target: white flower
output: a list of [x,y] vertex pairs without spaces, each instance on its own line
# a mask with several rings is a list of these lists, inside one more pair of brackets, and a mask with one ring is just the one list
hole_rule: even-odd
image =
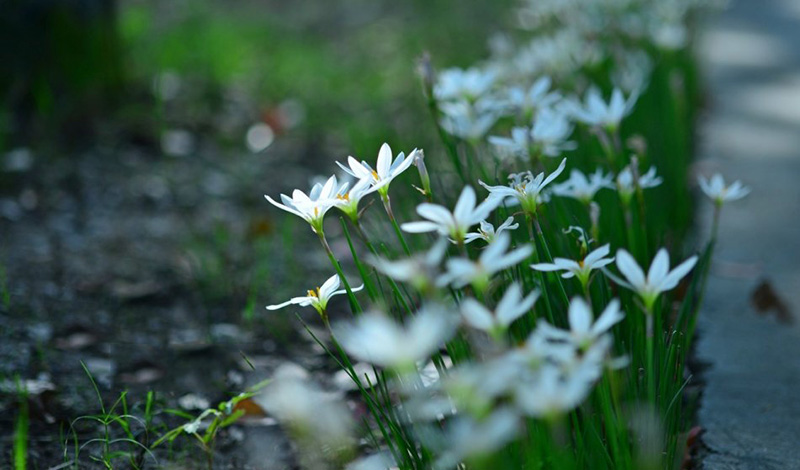
[[497,146],[505,153],[525,158],[540,154],[552,157],[556,157],[566,150],[572,150],[576,148],[575,142],[565,141],[571,135],[573,127],[564,114],[545,108],[540,111],[534,120],[532,128],[522,127],[514,127],[511,131],[511,137],[489,136],[488,141]]
[[308,195],[299,190],[295,189],[292,193],[292,197],[290,198],[284,194],[279,195],[283,204],[277,202],[267,195],[264,196],[270,203],[279,208],[296,215],[302,218],[308,222],[315,233],[323,234],[323,220],[326,213],[329,209],[339,204],[337,196],[343,188],[337,184],[336,175],[329,178],[324,184],[318,183],[314,185]]
[[564,258],[554,258],[553,263],[541,263],[530,265],[534,270],[543,271],[567,271],[562,274],[562,278],[568,278],[577,277],[584,289],[586,288],[593,270],[601,268],[613,262],[614,258],[605,258],[610,252],[610,245],[606,244],[598,248],[585,256],[583,260],[577,261]]
[[627,282],[616,279],[617,283],[635,291],[644,301],[647,312],[651,314],[653,305],[660,294],[676,287],[681,279],[687,275],[697,262],[697,256],[692,256],[677,266],[673,270],[669,271],[669,256],[666,249],[662,248],[657,253],[650,267],[646,276],[634,258],[624,249],[617,250],[616,263],[619,270],[625,277]]
[[457,468],[460,462],[469,462],[496,451],[510,441],[518,434],[520,427],[520,420],[516,413],[510,409],[502,408],[492,412],[489,416],[480,421],[468,415],[460,415],[450,423],[446,430],[441,454],[435,465],[435,469]]
[[558,195],[577,199],[585,204],[589,204],[599,190],[603,188],[613,188],[613,176],[610,174],[604,175],[603,170],[599,168],[587,177],[580,171],[575,169],[571,170],[569,179],[554,187],[553,192]]
[[373,191],[370,179],[361,179],[356,182],[351,189],[344,184],[336,195],[337,203],[335,207],[345,213],[349,218],[355,222],[358,218],[358,206],[362,198]]
[[374,256],[368,258],[370,262],[376,269],[394,280],[411,283],[417,290],[424,291],[431,285],[438,274],[441,263],[446,252],[447,242],[446,238],[441,238],[425,253],[418,253],[410,257],[394,261]]
[[396,158],[392,162],[392,151],[389,144],[385,143],[380,147],[375,170],[365,161],[360,162],[351,156],[347,160],[349,167],[337,162],[337,163],[344,171],[360,180],[367,179],[371,184],[371,191],[377,191],[384,199],[387,195],[391,181],[411,166],[414,162],[419,150],[415,149],[406,157],[403,152],[399,153]]
[[540,295],[539,291],[533,291],[527,297],[522,298],[522,290],[518,282],[514,282],[509,286],[501,299],[496,306],[494,312],[490,311],[486,306],[474,299],[468,298],[461,302],[461,312],[467,324],[474,328],[496,335],[502,334],[516,319],[531,309]]
[[464,241],[466,244],[478,239],[482,239],[488,243],[492,242],[495,236],[507,230],[514,230],[519,227],[519,223],[513,223],[514,219],[513,216],[507,218],[496,230],[493,225],[485,220],[480,222],[480,227],[477,232],[466,233]]
[[[616,176],[616,183],[618,192],[624,204],[628,205],[637,188],[635,184],[632,170],[629,164]],[[662,177],[656,176],[656,168],[652,167],[645,173],[638,176],[638,184],[639,188],[644,189],[656,187],[660,185],[663,181]]]
[[[308,290],[306,296],[293,297],[293,298],[280,304],[266,306],[267,310],[276,310],[291,305],[298,305],[302,307],[311,306],[325,318],[326,314],[327,304],[331,297],[346,293],[346,290],[337,290],[340,284],[340,280],[338,275],[333,275],[320,286],[312,290]],[[363,284],[360,286],[352,289],[353,292],[359,291],[364,288]]]
[[551,157],[557,157],[565,150],[573,150],[578,146],[573,142],[565,141],[572,134],[573,126],[565,114],[549,108],[544,108],[539,111],[535,117],[531,133],[532,140],[542,154]]
[[482,139],[500,117],[500,108],[491,100],[484,99],[473,104],[465,101],[450,102],[442,103],[439,108],[443,115],[440,123],[443,129],[450,134],[463,139],[472,141]]
[[536,80],[529,89],[518,86],[513,86],[508,89],[508,99],[511,104],[522,111],[525,114],[532,113],[544,108],[549,108],[562,98],[558,92],[548,92],[552,83],[550,77],[544,76]]
[[268,413],[295,432],[295,437],[309,441],[318,447],[325,446],[328,452],[344,452],[356,444],[355,433],[356,424],[345,403],[334,394],[325,392],[306,379],[281,373],[280,367],[271,382],[257,395],[252,399]]
[[632,94],[626,99],[620,89],[615,88],[608,103],[605,102],[598,88],[592,87],[586,93],[584,103],[580,103],[577,99],[571,99],[564,102],[565,110],[571,114],[574,118],[590,126],[604,127],[611,130],[615,130],[619,125],[622,119],[631,112],[638,97],[636,94]]
[[701,176],[697,179],[703,192],[713,201],[719,206],[728,201],[733,201],[744,198],[750,193],[750,188],[746,187],[738,180],[726,187],[723,177],[718,173],[713,175],[709,180]]
[[401,227],[405,231],[411,233],[422,233],[435,231],[444,236],[448,236],[457,243],[462,243],[469,228],[487,218],[494,209],[499,205],[500,201],[490,198],[477,205],[475,190],[470,186],[465,185],[452,212],[443,206],[430,203],[423,203],[417,206],[418,215],[429,220],[404,223]]
[[620,301],[613,298],[594,323],[591,307],[581,298],[575,297],[570,302],[568,314],[570,330],[567,331],[554,327],[541,319],[537,325],[540,334],[546,339],[560,341],[567,341],[580,351],[587,351],[599,338],[607,333],[613,326],[624,318],[624,314],[620,309]]
[[515,385],[515,392],[514,396],[516,405],[527,415],[540,418],[549,418],[558,416],[575,408],[588,396],[594,380],[593,376],[587,373],[566,373],[559,367],[545,362],[538,370],[529,377],[524,376],[518,379]]
[[455,68],[450,68],[439,73],[437,82],[434,86],[433,92],[436,99],[441,100],[468,99],[467,100],[473,101],[483,95],[490,90],[494,83],[497,75],[491,70],[482,70],[478,68],[470,68],[466,70]]
[[447,272],[440,277],[437,283],[440,286],[451,285],[457,289],[471,283],[478,291],[483,291],[487,285],[492,275],[496,273],[519,263],[531,255],[533,247],[528,244],[507,253],[506,252],[510,245],[511,239],[507,233],[503,233],[496,236],[493,242],[488,245],[481,253],[477,261],[473,261],[466,258],[450,258],[446,264]]
[[530,171],[522,173],[509,175],[510,182],[508,186],[490,186],[480,180],[479,183],[490,192],[490,198],[496,198],[507,203],[509,199],[521,205],[524,211],[530,214],[535,214],[537,206],[539,205],[543,189],[563,172],[566,162],[566,158],[564,158],[557,169],[545,178],[544,173],[539,173],[535,178]]
[[360,360],[377,365],[403,371],[414,367],[416,362],[428,358],[447,340],[453,335],[457,326],[456,318],[442,307],[428,305],[406,320],[406,325],[401,325],[384,315],[375,313],[362,314],[351,323],[337,325],[334,329],[334,336],[348,353]]

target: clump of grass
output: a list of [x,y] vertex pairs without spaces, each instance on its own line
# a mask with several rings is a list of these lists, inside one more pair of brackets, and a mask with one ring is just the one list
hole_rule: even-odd
[[[685,444],[681,439],[689,423],[682,394],[690,379],[685,369],[716,236],[687,256],[682,242],[692,214],[686,175],[690,164],[695,85],[688,21],[697,5],[675,2],[666,18],[653,2],[634,2],[621,9],[617,3],[589,2],[526,2],[519,20],[535,32],[530,40],[498,44],[491,59],[470,69],[448,69],[438,74],[429,62],[422,62],[424,90],[447,155],[427,155],[418,149],[397,155],[384,143],[375,163],[350,158],[340,166],[356,180],[342,183],[335,175],[313,186],[308,194],[298,190],[268,202],[307,221],[336,274],[286,302],[266,307],[272,310],[292,305],[315,308],[332,339],[319,341],[355,383],[370,414],[365,431],[376,453],[401,468],[584,468],[645,469],[678,468]],[[324,218],[337,209],[351,258],[344,264],[330,247]],[[336,295],[346,295],[354,319],[331,326],[329,301]],[[720,208],[719,196],[746,196],[738,182],[728,188],[718,176],[715,190],[705,181],[703,188]],[[410,197],[404,174],[415,163],[419,171],[422,196]],[[366,214],[358,205],[375,193],[382,206]],[[641,21],[648,28],[628,30],[633,21]],[[364,374],[358,362],[372,367]],[[358,276],[346,275],[350,265]]]
[[[145,405],[144,418],[135,416],[128,411],[127,392],[123,392],[110,407],[106,407],[98,386],[86,365],[80,362],[96,394],[100,408],[100,414],[79,416],[70,423],[70,435],[65,442],[64,456],[65,462],[71,462],[75,469],[79,467],[82,453],[87,450],[100,448],[98,452],[90,453],[88,458],[108,468],[115,468],[115,461],[123,460],[136,469],[143,468],[146,457],[150,457],[157,465],[157,460],[148,447],[153,422],[155,397],[154,393],[148,393]],[[100,427],[102,435],[81,442],[76,426],[85,422],[94,423]],[[72,455],[70,455],[70,439],[72,443]],[[142,432],[135,432],[138,427]]]

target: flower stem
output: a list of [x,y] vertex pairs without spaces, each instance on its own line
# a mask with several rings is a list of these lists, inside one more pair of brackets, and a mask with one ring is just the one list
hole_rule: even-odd
[[410,251],[408,246],[404,238],[401,230],[398,224],[394,215],[391,207],[391,203],[388,195],[386,195],[381,198],[383,202],[385,209],[393,227],[396,234],[401,244],[406,255],[410,257]]
[[646,366],[647,370],[645,374],[647,378],[648,394],[651,403],[655,406],[656,404],[656,374],[657,370],[654,357],[654,322],[652,310],[645,312],[646,318]]
[[329,245],[323,232],[318,232],[321,244],[322,244],[328,256],[331,263],[335,269],[347,293],[351,308],[354,313],[360,313],[362,310],[344,274],[340,264],[333,253]]

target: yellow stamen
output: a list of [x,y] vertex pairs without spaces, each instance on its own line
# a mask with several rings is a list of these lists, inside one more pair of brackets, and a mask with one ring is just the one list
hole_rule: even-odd
[[375,170],[372,170],[372,175],[375,180],[380,180],[380,178],[378,174]]
[[319,298],[320,288],[321,287],[317,287],[316,290],[308,290],[307,293],[309,297],[312,297]]

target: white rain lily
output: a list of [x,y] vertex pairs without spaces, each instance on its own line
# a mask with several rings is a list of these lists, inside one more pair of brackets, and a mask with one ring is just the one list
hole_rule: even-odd
[[633,93],[626,99],[620,89],[615,88],[608,103],[605,102],[599,89],[595,87],[591,87],[587,92],[583,103],[573,98],[564,102],[565,110],[577,120],[591,126],[603,127],[612,131],[617,128],[624,117],[630,114],[639,95]]
[[464,99],[473,101],[482,96],[492,88],[496,79],[496,72],[489,70],[484,70],[477,68],[470,68],[466,70],[455,68],[451,68],[440,72],[436,83],[433,89],[434,96],[438,100],[449,100]]
[[490,100],[482,100],[472,104],[465,101],[461,101],[442,103],[439,108],[443,115],[440,124],[445,131],[454,136],[470,141],[474,141],[483,138],[500,117],[500,107]]
[[604,188],[614,188],[613,177],[611,174],[604,174],[602,169],[598,168],[595,172],[587,176],[580,171],[575,169],[571,170],[569,179],[559,184],[554,186],[553,191],[556,195],[577,199],[587,205],[591,202],[598,191]]
[[552,82],[548,76],[538,78],[528,89],[518,86],[509,87],[507,98],[511,105],[519,109],[525,115],[529,115],[539,110],[550,107],[563,98],[558,92],[549,92]]
[[[619,195],[626,207],[637,189],[636,184],[631,167],[628,165],[616,176],[616,184]],[[651,167],[648,171],[638,176],[638,187],[642,189],[646,189],[659,186],[663,181],[662,177],[656,176],[656,167]]]
[[291,198],[282,193],[280,196],[282,204],[273,199],[268,195],[264,196],[270,203],[279,208],[302,218],[310,224],[313,231],[318,234],[323,234],[323,220],[327,211],[340,203],[336,196],[342,191],[342,186],[346,187],[346,183],[340,186],[335,175],[329,178],[324,184],[320,183],[314,184],[308,195],[301,191],[296,189],[292,192]]
[[656,300],[660,294],[676,287],[681,279],[685,277],[694,266],[698,258],[695,254],[671,270],[669,268],[669,256],[666,249],[661,248],[654,258],[646,276],[644,272],[630,253],[623,249],[617,250],[616,263],[619,270],[628,282],[616,279],[617,283],[635,291],[642,299],[648,313],[652,313],[652,309]]
[[516,127],[512,128],[510,137],[490,136],[488,141],[499,148],[503,154],[509,154],[528,159],[531,155],[544,155],[557,158],[564,150],[572,150],[576,148],[576,143],[567,140],[572,133],[573,127],[564,114],[556,112],[550,109],[542,109],[534,120],[532,128],[522,127]]
[[[340,279],[337,273],[328,279],[319,287],[307,291],[307,295],[295,297],[283,303],[274,305],[270,305],[266,307],[269,310],[275,310],[283,308],[290,305],[297,305],[303,307],[312,306],[323,318],[327,318],[327,305],[330,299],[334,296],[347,293],[345,289],[337,290],[340,285]],[[364,288],[363,284],[360,286],[352,289],[353,292],[359,291]]]
[[550,157],[556,157],[566,150],[574,150],[577,146],[576,142],[567,141],[573,130],[573,126],[565,114],[549,108],[544,108],[539,111],[535,117],[531,133],[531,139],[539,152]]
[[410,283],[419,291],[426,291],[434,282],[439,273],[441,264],[447,249],[447,238],[440,238],[426,253],[419,253],[407,258],[396,260],[390,260],[375,256],[368,258],[369,262],[380,272],[397,281]]
[[368,179],[357,180],[351,189],[343,185],[336,196],[338,201],[335,207],[344,213],[356,224],[359,216],[358,206],[362,198],[372,191],[372,182]]
[[526,213],[534,215],[541,200],[542,193],[543,189],[562,173],[565,167],[566,159],[563,159],[558,168],[545,178],[543,171],[534,177],[530,171],[522,173],[508,175],[510,182],[508,186],[490,186],[480,180],[479,183],[490,192],[490,199],[495,198],[507,203],[516,203],[520,204]]
[[461,304],[461,312],[466,323],[473,328],[485,331],[496,338],[500,338],[503,332],[517,319],[531,309],[540,295],[540,291],[534,291],[524,298],[519,283],[515,282],[509,286],[501,299],[497,304],[494,311],[489,310],[485,305],[472,298],[465,299]]
[[417,206],[417,214],[428,220],[404,223],[401,227],[405,231],[411,233],[422,233],[435,231],[444,236],[448,236],[456,243],[463,243],[467,232],[471,227],[488,217],[492,211],[499,205],[500,201],[494,198],[490,198],[477,205],[475,190],[470,186],[465,185],[452,212],[443,206],[430,203],[423,203]]
[[514,230],[518,228],[520,224],[514,222],[513,216],[507,218],[500,226],[496,228],[490,223],[484,220],[480,222],[480,227],[477,232],[466,233],[464,241],[466,244],[479,239],[482,239],[488,243],[491,243],[497,235],[507,230]]
[[561,276],[566,279],[577,277],[584,289],[586,289],[593,270],[601,268],[613,262],[615,257],[607,258],[607,256],[610,252],[610,245],[606,244],[596,249],[587,255],[581,260],[577,261],[564,258],[554,258],[553,263],[540,263],[531,265],[531,268],[538,271],[566,271]]
[[702,190],[717,206],[721,206],[724,202],[742,199],[750,193],[750,188],[746,187],[738,180],[727,187],[724,180],[719,173],[713,175],[709,180],[701,176],[697,179]]
[[[344,401],[333,393],[327,393],[305,378],[282,373],[280,366],[272,380],[253,400],[268,413],[294,432],[294,437],[302,440],[306,452],[325,447],[329,459],[332,454],[348,454],[357,441],[355,437],[356,424]],[[318,463],[322,461],[323,455],[315,455],[313,461]],[[305,454],[304,459],[309,461],[309,455]]]
[[488,245],[481,253],[476,262],[466,258],[450,258],[446,264],[447,272],[441,276],[437,282],[439,286],[451,285],[456,288],[461,288],[471,283],[480,293],[486,288],[492,275],[519,263],[531,255],[534,248],[528,244],[506,253],[512,240],[506,232],[496,236],[493,242]]
[[584,352],[597,342],[599,338],[608,333],[612,327],[624,318],[624,314],[620,309],[620,303],[618,299],[612,299],[595,322],[591,308],[581,297],[576,297],[571,300],[569,307],[568,315],[570,330],[564,330],[554,327],[541,319],[537,325],[538,333],[549,340],[566,341],[570,343],[577,349]]
[[339,324],[334,329],[334,336],[348,353],[360,360],[376,365],[402,371],[413,369],[418,361],[427,359],[447,340],[453,335],[457,327],[456,317],[442,307],[428,305],[406,320],[406,325],[401,325],[385,315],[376,313],[362,314],[351,323]]
[[567,373],[555,365],[545,363],[535,372],[528,377],[524,376],[516,381],[514,397],[516,404],[526,415],[539,418],[555,418],[574,409],[588,396],[596,376],[601,372],[584,369],[578,369],[581,373]]
[[384,143],[380,148],[375,169],[373,169],[365,160],[360,162],[351,156],[347,160],[349,167],[337,162],[337,163],[344,171],[360,180],[367,179],[371,184],[371,191],[377,191],[383,199],[387,197],[390,183],[395,178],[411,166],[414,162],[419,151],[417,148],[407,156],[401,151],[392,161],[393,155],[392,150],[388,144]]
[[444,447],[434,468],[439,469],[457,468],[461,462],[469,462],[473,459],[479,459],[496,451],[513,439],[519,432],[521,424],[518,414],[510,409],[502,408],[492,412],[489,416],[481,420],[477,420],[473,417],[465,415],[460,415],[450,423],[446,430],[443,443]]

